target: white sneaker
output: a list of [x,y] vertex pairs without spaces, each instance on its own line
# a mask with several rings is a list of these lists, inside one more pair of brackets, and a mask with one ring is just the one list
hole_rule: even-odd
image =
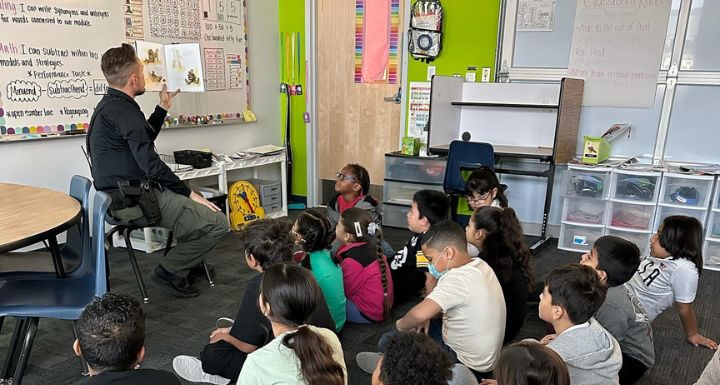
[[188,381],[198,383],[207,383],[219,385],[227,385],[230,381],[230,380],[221,376],[208,374],[203,371],[201,362],[199,358],[185,355],[174,357],[173,362],[173,367],[175,371],[179,376]]
[[380,353],[372,352],[361,352],[356,355],[356,362],[359,368],[365,372],[371,374],[375,371],[377,364],[380,360],[382,356]]

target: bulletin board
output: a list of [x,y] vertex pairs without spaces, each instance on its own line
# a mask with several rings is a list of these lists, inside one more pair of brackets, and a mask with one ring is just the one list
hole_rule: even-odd
[[[199,43],[203,57],[205,92],[178,95],[171,113],[189,115],[235,113],[249,109],[249,93],[246,9],[246,0],[59,0],[53,1],[27,0],[22,2],[0,1],[0,92],[0,134],[55,134],[87,128],[95,106],[108,89],[100,67],[100,58],[108,48],[139,39],[163,44],[182,43]],[[150,113],[159,99],[155,92],[138,97],[138,102],[146,113]]]

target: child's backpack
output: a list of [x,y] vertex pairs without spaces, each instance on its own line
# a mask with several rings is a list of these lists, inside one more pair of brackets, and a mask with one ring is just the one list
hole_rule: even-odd
[[413,58],[421,60],[427,63],[435,59],[440,53],[442,45],[443,9],[439,0],[417,0],[412,7],[410,19],[410,27],[408,33],[408,37],[409,43],[408,48],[409,52]]

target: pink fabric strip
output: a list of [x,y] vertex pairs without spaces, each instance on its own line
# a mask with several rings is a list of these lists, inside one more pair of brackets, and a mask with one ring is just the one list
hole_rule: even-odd
[[365,0],[364,19],[364,37],[362,67],[362,82],[373,82],[386,80],[389,61],[390,42],[391,0]]

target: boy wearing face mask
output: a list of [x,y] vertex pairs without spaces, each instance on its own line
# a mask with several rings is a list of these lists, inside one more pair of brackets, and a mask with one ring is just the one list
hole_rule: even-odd
[[506,319],[506,310],[502,289],[495,274],[488,264],[481,259],[473,259],[468,255],[464,231],[457,223],[447,220],[436,223],[425,235],[422,250],[429,262],[428,270],[437,280],[435,287],[427,287],[428,294],[424,300],[413,308],[403,317],[396,322],[396,328],[400,331],[425,331],[450,353],[459,362],[471,369],[478,379],[485,377],[493,370],[502,346]]

